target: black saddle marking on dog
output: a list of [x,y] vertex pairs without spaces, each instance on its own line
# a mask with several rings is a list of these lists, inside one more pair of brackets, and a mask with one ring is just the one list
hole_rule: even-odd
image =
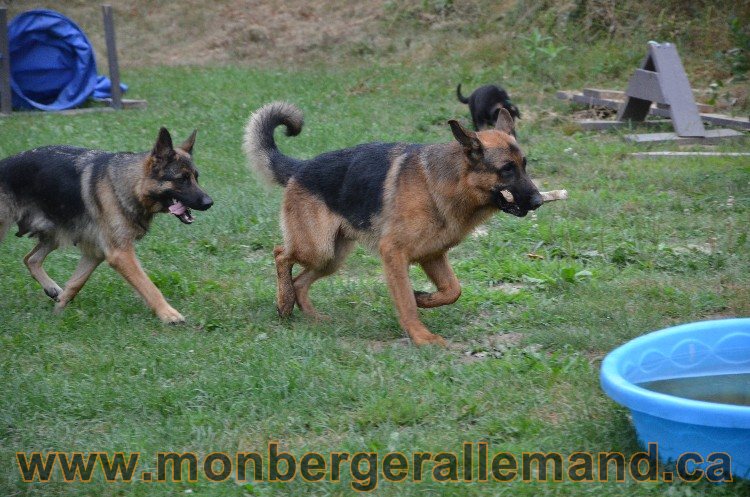
[[329,209],[342,216],[357,229],[368,229],[372,223],[372,218],[382,210],[385,181],[392,162],[394,149],[401,144],[373,142],[346,149],[324,153],[305,163],[294,177],[303,187],[321,197]]
[[83,213],[85,208],[81,192],[81,175],[75,165],[76,159],[88,150],[83,148],[63,146],[50,146],[34,149],[0,161],[0,182],[21,201],[27,200],[31,203],[39,206],[45,216],[54,222],[64,224],[68,220],[74,219]]

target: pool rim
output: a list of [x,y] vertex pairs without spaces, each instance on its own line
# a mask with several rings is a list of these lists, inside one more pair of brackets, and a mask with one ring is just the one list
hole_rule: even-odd
[[648,333],[623,344],[609,353],[602,363],[600,373],[600,384],[605,393],[616,402],[632,410],[668,420],[696,425],[729,428],[750,429],[750,406],[745,406],[694,400],[657,392],[640,387],[624,378],[619,369],[624,360],[630,356],[646,349],[649,343],[656,338],[675,337],[682,335],[690,336],[696,332],[711,330],[715,332],[730,328],[735,332],[738,327],[745,328],[750,334],[750,318],[725,319],[701,321],[684,324]]

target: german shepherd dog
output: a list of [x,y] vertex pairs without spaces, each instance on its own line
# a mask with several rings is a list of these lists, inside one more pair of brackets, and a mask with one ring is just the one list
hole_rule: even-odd
[[464,104],[468,104],[472,118],[473,125],[476,131],[493,128],[498,119],[499,113],[499,109],[503,108],[508,111],[513,118],[517,119],[521,117],[518,108],[512,103],[508,94],[504,89],[495,85],[485,85],[478,88],[467,98],[461,94],[461,83],[456,88],[456,94],[459,101]]
[[[214,202],[197,184],[198,174],[191,157],[196,135],[195,130],[182,145],[175,149],[167,128],[161,128],[152,151],[145,153],[115,153],[68,146],[48,146],[26,151],[0,161],[0,242],[13,223],[18,225],[18,236],[37,237],[38,243],[23,260],[31,274],[41,285],[48,296],[56,301],[55,312],[60,313],[78,293],[94,270],[105,260],[131,284],[164,323],[184,322],[184,317],[169,304],[141,267],[134,250],[134,243],[145,235],[155,214],[169,211],[185,224],[194,222],[190,209],[207,210]],[[46,274],[42,264],[47,255],[60,246],[76,245],[83,254],[74,273],[62,289]]]
[[[302,111],[290,104],[276,101],[261,108],[252,114],[246,126],[243,147],[252,168],[285,188],[281,217],[284,245],[274,248],[277,277],[277,309],[281,316],[288,316],[296,303],[305,314],[320,318],[307,295],[313,281],[335,272],[358,241],[381,255],[388,286],[398,312],[400,324],[416,345],[445,343],[443,338],[430,332],[419,319],[418,307],[428,308],[454,303],[460,296],[460,285],[445,254],[478,225],[499,210],[521,217],[542,204],[542,197],[526,173],[526,161],[513,135],[513,121],[506,109],[501,109],[496,129],[476,133],[467,130],[454,120],[449,121],[455,141],[443,144],[368,143],[341,150],[324,153],[310,160],[295,159],[281,153],[274,140],[274,129],[283,123],[289,136],[299,135],[303,124]],[[435,293],[414,292],[408,276],[408,268],[411,263],[419,264],[436,287]],[[509,204],[501,193],[504,189],[512,193],[515,202]],[[305,269],[293,278],[291,268],[298,263]]]

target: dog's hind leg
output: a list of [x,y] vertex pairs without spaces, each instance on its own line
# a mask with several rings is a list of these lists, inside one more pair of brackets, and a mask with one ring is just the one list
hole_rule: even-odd
[[437,291],[431,293],[415,291],[416,303],[418,307],[425,308],[431,308],[454,303],[461,296],[461,289],[460,284],[447,258],[447,254],[443,253],[439,257],[423,261],[420,261],[420,265],[431,281],[435,284]]
[[309,298],[309,289],[312,284],[319,279],[334,273],[341,265],[354,247],[354,241],[343,237],[339,235],[335,241],[333,257],[328,259],[314,267],[306,267],[293,281],[296,301],[303,313],[317,319],[326,319],[326,317],[316,311]]
[[37,245],[25,256],[24,261],[31,274],[40,284],[43,288],[46,295],[57,301],[59,296],[63,291],[56,282],[49,277],[42,266],[45,259],[49,254],[57,248],[57,243],[52,239],[46,237],[42,237]]
[[303,313],[317,320],[324,320],[328,317],[319,313],[312,304],[309,298],[309,289],[312,284],[319,279],[327,275],[325,272],[306,268],[294,279],[294,289],[296,302]]
[[282,317],[289,316],[292,312],[295,304],[296,296],[291,273],[294,262],[285,250],[283,246],[278,246],[274,248],[274,253],[277,275],[277,312]]
[[84,285],[90,276],[103,260],[102,258],[89,255],[83,254],[74,273],[66,283],[64,289],[59,297],[58,303],[55,306],[55,313],[61,313],[70,301],[73,300]]
[[[295,300],[303,312],[316,318],[322,317],[315,311],[308,297],[309,287],[314,281],[335,271],[354,245],[352,240],[345,239],[341,232],[342,218],[330,211],[323,201],[300,186],[292,179],[287,186],[282,211],[281,224],[285,242],[283,248],[279,247],[274,252],[276,259],[278,286],[277,307],[281,316],[291,314]],[[304,269],[296,278],[292,279],[290,289],[291,269],[293,264],[300,264]]]

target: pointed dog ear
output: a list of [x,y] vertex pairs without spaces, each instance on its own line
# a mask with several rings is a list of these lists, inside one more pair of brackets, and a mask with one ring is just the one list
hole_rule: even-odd
[[174,154],[174,150],[171,135],[165,127],[161,127],[155,144],[152,150],[152,155],[158,158],[166,159],[170,157],[171,154]]
[[481,160],[484,150],[482,145],[475,132],[467,130],[456,120],[449,120],[448,122],[451,127],[454,137],[462,146],[467,157],[473,162]]
[[183,143],[179,148],[192,156],[192,151],[195,141],[197,133],[197,129],[192,132],[192,133]]
[[515,136],[515,130],[513,118],[510,114],[503,106],[499,104],[497,108],[498,112],[497,120],[495,125],[495,129],[506,133],[510,135]]

